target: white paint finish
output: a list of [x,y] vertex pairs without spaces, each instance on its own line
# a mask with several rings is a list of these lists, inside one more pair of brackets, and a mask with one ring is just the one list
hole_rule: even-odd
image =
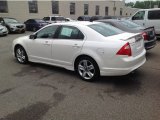
[[[145,28],[149,27],[153,27],[154,26],[156,34],[160,34],[160,19],[154,20],[149,20],[148,17],[148,13],[149,11],[153,11],[160,10],[160,8],[156,8],[154,9],[143,9],[139,10],[132,16],[131,16],[130,20],[140,25],[145,27]],[[132,20],[132,17],[138,12],[140,11],[145,11],[145,13],[144,20]]]
[[[45,46],[44,44],[46,40],[47,39],[40,39],[30,40],[29,37],[24,37],[14,40],[13,45],[13,49],[16,44],[21,44],[26,50],[29,55],[29,61],[44,63],[58,66],[63,67],[70,70],[74,70],[74,62],[76,58],[80,55],[87,55],[93,58],[97,63],[100,69],[101,75],[125,75],[141,66],[145,61],[145,52],[146,52],[143,45],[139,46],[139,50],[137,50],[137,42],[133,42],[133,40],[128,38],[134,37],[138,34],[126,33],[120,34],[108,37],[105,37],[88,27],[87,25],[92,24],[97,24],[98,22],[69,22],[67,23],[59,23],[48,25],[49,26],[58,25],[73,26],[77,26],[77,28],[81,30],[85,35],[85,39],[76,41],[78,40],[53,39],[49,39],[49,45]],[[130,42],[131,47],[133,54],[132,56],[116,55],[116,53],[128,42]],[[103,52],[103,54],[102,54],[98,52]],[[28,46],[25,45],[28,44]]]

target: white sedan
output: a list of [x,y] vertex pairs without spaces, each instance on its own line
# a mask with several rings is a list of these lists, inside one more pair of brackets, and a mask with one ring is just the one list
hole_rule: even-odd
[[143,37],[139,34],[127,33],[120,30],[112,26],[103,23],[95,22],[68,22],[66,23],[57,23],[48,25],[31,35],[18,38],[13,41],[13,51],[14,55],[19,63],[24,64],[28,62],[28,61],[53,65],[66,68],[66,69],[76,71],[80,77],[84,80],[89,81],[93,81],[99,76],[114,76],[125,75],[133,71],[138,68],[144,64],[146,60],[145,55],[146,52],[144,48]]

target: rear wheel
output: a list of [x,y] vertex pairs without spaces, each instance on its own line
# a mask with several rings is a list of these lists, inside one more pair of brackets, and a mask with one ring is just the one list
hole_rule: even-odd
[[86,81],[91,82],[95,80],[97,79],[95,78],[98,78],[100,73],[99,68],[97,64],[92,58],[88,57],[82,57],[78,60],[77,60],[76,64],[75,68],[76,66],[76,71],[81,78]]
[[26,64],[28,61],[28,57],[26,53],[26,52],[23,47],[19,46],[17,47],[16,47],[15,51],[15,55],[18,62],[22,64]]

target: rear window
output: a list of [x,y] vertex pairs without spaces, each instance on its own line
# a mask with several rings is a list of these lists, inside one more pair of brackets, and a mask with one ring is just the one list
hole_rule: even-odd
[[156,10],[154,11],[149,11],[148,14],[148,19],[153,20],[160,19],[160,10]]
[[121,31],[121,30],[114,27],[108,24],[103,23],[100,23],[96,24],[88,25],[88,27],[89,27],[102,35],[106,37],[109,36],[115,35],[123,33],[123,31]]
[[57,21],[65,21],[65,18],[63,17],[55,17]]
[[123,20],[125,21],[119,21],[119,23],[120,23],[126,27],[131,28],[136,28],[141,26],[139,25],[137,25],[137,24],[127,20]]
[[50,17],[44,17],[43,20],[48,21],[50,20]]

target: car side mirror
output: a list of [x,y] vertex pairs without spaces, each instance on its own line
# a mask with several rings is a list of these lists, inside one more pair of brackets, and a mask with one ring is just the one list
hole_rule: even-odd
[[29,36],[29,39],[36,39],[36,35],[33,34]]

